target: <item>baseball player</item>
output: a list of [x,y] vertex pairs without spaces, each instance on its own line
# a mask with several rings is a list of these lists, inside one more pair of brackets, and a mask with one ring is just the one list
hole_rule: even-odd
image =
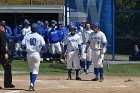
[[76,27],[73,25],[71,25],[69,29],[70,29],[70,34],[67,34],[69,35],[65,38],[64,45],[65,43],[64,48],[64,56],[67,60],[67,64],[68,74],[68,80],[71,80],[72,78],[71,74],[73,67],[75,69],[76,73],[76,80],[81,80],[81,78],[79,76],[80,64],[80,60],[81,46],[80,39],[79,35],[76,34]]
[[51,28],[50,26],[49,28],[49,23],[50,22],[46,21],[44,23],[44,39],[47,46],[46,53],[44,55],[45,60],[47,56],[47,60],[51,60],[50,61],[52,60],[51,52],[51,48],[48,44],[48,33],[50,32]]
[[[22,41],[24,37],[24,36],[30,33],[31,33],[30,21],[29,23],[28,19],[25,19],[24,22],[23,29],[21,31],[22,36],[21,34]],[[22,50],[23,59],[26,60],[26,53],[27,55],[26,51]]]
[[15,40],[15,50],[17,55],[21,56],[21,50],[20,46],[22,38],[21,35],[21,31],[23,26],[21,25],[20,25],[16,27],[13,32],[14,32]]
[[41,21],[37,21],[39,27],[38,28],[38,33],[42,36],[44,37],[44,23]]
[[[103,65],[104,55],[106,51],[107,41],[105,34],[101,31],[100,30],[99,24],[100,23],[96,22],[92,25],[94,25],[93,28],[94,32],[90,34],[89,38],[89,42],[87,44],[88,47],[90,44],[90,48],[91,48],[93,52],[92,53],[92,61],[94,64],[94,68],[95,78],[91,80],[94,81],[98,81],[100,76],[100,82],[103,82],[104,79],[103,74],[104,70],[103,69]],[[88,49],[87,47],[85,52],[87,52],[87,48]]]
[[53,59],[53,63],[55,63],[56,60],[60,61],[60,57],[62,52],[61,45],[60,45],[62,42],[62,34],[60,30],[56,28],[55,29],[56,25],[54,24],[52,24],[52,28],[50,32],[49,30],[48,37],[48,43],[51,47],[51,50]]
[[32,23],[32,27],[31,30],[32,28],[32,33],[26,35],[22,41],[21,47],[24,49],[26,49],[27,53],[27,60],[29,64],[30,68],[30,83],[29,90],[34,91],[35,89],[34,90],[35,85],[35,81],[37,77],[39,69],[40,63],[40,51],[45,49],[45,42],[42,36],[37,33],[38,29],[38,26],[35,22],[33,25]]
[[24,35],[31,33],[31,29],[30,25],[29,27],[30,23],[26,18],[24,21],[24,28],[22,30],[22,36],[26,36]]
[[86,23],[85,26],[85,28],[82,34],[82,40],[83,42],[81,48],[82,48],[81,57],[81,69],[82,67],[87,75],[88,73],[88,72],[92,59],[91,60],[92,56],[91,58],[92,52],[92,51],[89,47],[87,51],[89,52],[85,53],[86,43],[88,42],[89,36],[93,31],[91,28],[91,27],[90,23]]

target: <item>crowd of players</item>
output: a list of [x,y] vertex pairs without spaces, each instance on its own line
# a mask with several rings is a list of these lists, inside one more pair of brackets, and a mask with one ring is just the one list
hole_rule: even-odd
[[[45,60],[50,60],[54,62],[52,63],[59,62],[64,62],[64,58],[65,59],[63,55],[64,51],[64,41],[66,36],[67,36],[69,32],[68,25],[67,27],[65,26],[63,21],[60,21],[58,22],[54,20],[51,20],[51,22],[45,21],[46,22],[39,21],[35,22],[38,24],[38,32],[44,39],[47,47],[46,51],[43,51],[41,55],[41,57]],[[71,26],[72,24],[76,25],[76,34],[80,35],[82,47],[81,63],[81,67],[84,71],[84,72],[88,73],[88,70],[91,63],[91,56],[92,54],[90,49],[89,48],[87,55],[84,51],[86,47],[86,44],[88,40],[89,36],[89,34],[93,32],[92,27],[92,23],[90,22],[84,21],[80,21],[75,23],[70,23]],[[25,19],[24,22],[25,23],[14,28],[13,32],[12,34],[12,32],[9,26],[6,26],[7,41],[7,47],[9,43],[13,41],[11,37],[12,35],[13,34],[14,36],[15,48],[13,53],[11,54],[14,56],[16,56],[26,58],[26,52],[21,49],[20,45],[22,40],[25,35],[31,32],[31,24],[28,19]],[[4,22],[2,23],[6,25],[6,23],[5,21],[1,21]]]
[[[103,74],[103,65],[104,55],[106,51],[107,41],[105,34],[101,31],[100,30],[100,26],[98,22],[96,22],[92,23],[87,21],[83,21],[75,22],[77,23],[71,22],[67,27],[65,26],[63,21],[56,22],[55,20],[51,20],[51,21],[50,25],[48,21],[42,22],[43,21],[38,21],[32,24],[28,21],[30,20],[25,19],[23,24],[16,27],[13,31],[14,38],[13,40],[12,33],[12,32],[9,26],[6,26],[6,22],[4,21],[1,22],[1,25],[5,27],[6,31],[7,39],[7,50],[12,51],[8,49],[9,44],[14,40],[15,44],[15,48],[14,51],[15,55],[26,58],[30,66],[30,71],[31,85],[29,86],[29,90],[34,90],[34,84],[38,74],[40,62],[40,57],[47,60],[51,60],[54,62],[52,63],[60,62],[60,63],[64,61],[67,63],[68,75],[68,80],[72,80],[72,75],[71,77],[72,69],[74,69],[76,73],[76,80],[82,80],[79,76],[79,71],[82,69],[87,75],[91,63],[93,63],[95,78],[91,80],[94,81],[98,81],[100,77],[100,82],[103,82],[104,79]],[[42,51],[41,53],[40,55],[40,51]]]

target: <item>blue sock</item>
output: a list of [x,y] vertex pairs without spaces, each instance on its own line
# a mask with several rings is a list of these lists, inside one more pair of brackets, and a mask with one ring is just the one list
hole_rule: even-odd
[[37,76],[37,74],[32,74],[32,82],[31,82],[34,86]]
[[72,69],[68,69],[68,77],[72,78],[71,77],[71,73]]
[[80,61],[81,63],[81,68],[85,69],[85,61]]
[[87,69],[89,69],[91,62],[92,61],[87,61],[86,68]]
[[30,81],[32,84],[32,72],[30,72]]
[[74,70],[76,71],[76,77],[79,77],[79,69]]
[[98,78],[99,78],[99,68],[94,68],[95,77]]
[[100,79],[101,79],[105,78],[103,76],[104,69],[103,68],[99,68],[100,75]]

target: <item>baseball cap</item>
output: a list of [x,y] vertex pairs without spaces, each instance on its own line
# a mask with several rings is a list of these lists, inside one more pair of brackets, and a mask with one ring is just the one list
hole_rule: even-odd
[[45,21],[44,24],[49,24],[49,22],[47,21]]
[[93,26],[100,26],[99,22],[93,22]]
[[51,20],[52,25],[53,24],[57,24],[58,23],[54,20]]
[[58,22],[58,25],[63,25],[64,23],[65,22],[62,21]]
[[30,23],[27,18],[26,20],[25,18],[24,23],[25,25],[29,25]]
[[76,30],[77,29],[75,25],[70,25],[69,29],[73,29]]
[[37,32],[38,30],[38,24],[37,23],[33,23],[31,27],[32,31],[33,32]]

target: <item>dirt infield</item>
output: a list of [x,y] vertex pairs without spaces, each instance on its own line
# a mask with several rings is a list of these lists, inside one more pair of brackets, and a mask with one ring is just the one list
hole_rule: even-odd
[[[82,76],[82,81],[70,80],[66,80],[67,77],[65,76],[38,76],[38,80],[36,82],[36,91],[32,92],[32,93],[136,93],[140,93],[140,77],[104,77],[106,78],[104,82],[98,82],[90,81],[91,77],[87,76]],[[4,88],[0,90],[0,93],[31,93],[30,91],[28,91],[29,81],[29,76],[25,75],[23,77],[23,75],[21,76],[13,76],[13,83],[17,86],[13,89],[4,89]],[[3,76],[0,76],[0,83],[2,86],[3,82]]]

